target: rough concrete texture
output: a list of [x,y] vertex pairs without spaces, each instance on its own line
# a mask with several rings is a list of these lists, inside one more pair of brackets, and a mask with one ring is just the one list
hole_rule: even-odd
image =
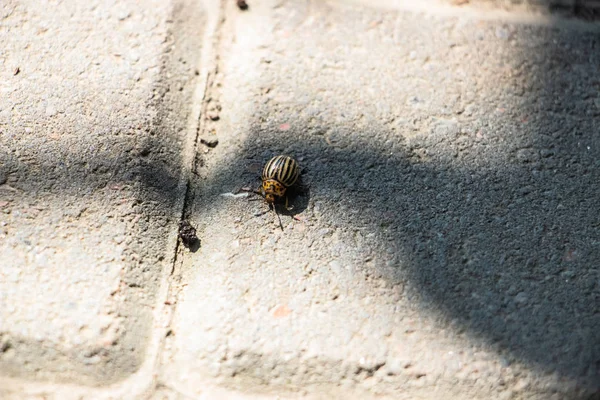
[[[104,385],[125,379],[145,365],[152,368],[162,334],[155,326],[163,310],[157,306],[166,296],[165,278],[171,270],[176,239],[176,229],[185,188],[180,182],[181,159],[190,100],[196,87],[196,65],[201,47],[199,3],[189,1],[182,15],[185,2],[145,1],[48,1],[3,1],[0,5],[0,202],[0,372],[0,397],[4,399],[13,388],[17,399],[29,391],[43,390],[27,383],[32,379],[50,383]],[[68,388],[59,398],[79,393]]]
[[[398,398],[589,398],[600,390],[600,318],[598,314],[600,234],[597,206],[599,187],[600,118],[598,33],[402,11],[395,12],[317,2],[258,2],[242,15],[230,4],[222,30],[218,77],[206,96],[221,109],[218,121],[204,121],[200,136],[218,138],[219,146],[200,159],[190,212],[203,243],[198,253],[186,253],[176,272],[182,285],[165,354],[163,380],[184,393],[199,395],[208,381],[239,389],[254,385],[270,390],[293,389],[310,396],[346,398],[334,390],[349,390],[353,398],[365,398],[367,393]],[[293,154],[305,169],[304,178],[310,193],[296,198],[296,220],[282,214],[283,231],[274,212],[256,216],[267,209],[263,202],[222,195],[256,183],[261,164],[277,153]]]
[[[371,399],[591,399],[600,396],[600,274],[600,225],[597,202],[600,192],[600,31],[597,25],[538,22],[534,17],[502,19],[462,8],[414,6],[405,1],[341,1],[248,1],[251,9],[242,13],[232,1],[140,1],[47,2],[9,1],[0,6],[0,173],[0,398],[105,399]],[[263,162],[280,152],[294,155],[301,164],[306,191],[291,199],[295,209],[278,217],[261,201],[234,195],[243,186],[257,186]],[[197,227],[202,246],[195,253],[175,244],[177,221],[182,214]],[[199,140],[219,142],[213,149]]]

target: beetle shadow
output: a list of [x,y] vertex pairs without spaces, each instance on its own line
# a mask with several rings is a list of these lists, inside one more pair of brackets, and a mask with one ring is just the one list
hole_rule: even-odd
[[288,208],[285,207],[285,200],[281,199],[276,203],[277,211],[282,215],[293,217],[305,211],[309,205],[310,199],[310,186],[305,182],[306,178],[302,174],[294,185],[290,187],[286,190],[286,194],[288,202]]

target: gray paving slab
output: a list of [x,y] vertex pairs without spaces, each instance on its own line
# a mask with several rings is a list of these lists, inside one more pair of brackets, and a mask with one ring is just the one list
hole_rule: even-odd
[[[104,387],[140,374],[146,386],[150,384],[158,347],[164,334],[162,324],[163,307],[185,187],[181,173],[191,100],[196,87],[205,18],[199,2],[171,1],[85,1],[42,2],[25,1],[2,1],[0,9],[0,271],[0,397],[24,398],[28,394],[61,398],[93,397],[86,387]],[[144,389],[144,385],[131,384],[125,394]]]
[[[600,189],[600,156],[599,37],[594,27],[584,30],[499,20],[351,6],[333,2],[250,2],[249,12],[241,13],[229,2],[223,24],[217,73],[205,96],[208,101],[199,136],[220,141],[216,149],[201,148],[189,214],[203,243],[196,253],[181,249],[174,275],[179,284],[171,300],[175,305],[172,329],[165,343],[160,379],[177,393],[199,399],[210,385],[255,392],[291,391],[290,396],[333,398],[429,398],[581,399],[596,396],[600,389],[599,285],[600,233],[597,205]],[[282,227],[263,202],[233,196],[242,186],[255,185],[263,163],[276,153],[292,154],[302,164],[308,192],[295,198],[295,219],[282,214]]]

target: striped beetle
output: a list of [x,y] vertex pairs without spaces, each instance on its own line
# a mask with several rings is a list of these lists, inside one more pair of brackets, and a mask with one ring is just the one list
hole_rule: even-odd
[[[269,160],[264,167],[262,174],[262,186],[260,190],[261,194],[269,204],[274,204],[276,197],[284,197],[287,189],[296,183],[300,175],[300,171],[297,161],[288,156],[280,155]],[[285,197],[286,203],[286,209],[288,208],[287,203],[287,197]]]

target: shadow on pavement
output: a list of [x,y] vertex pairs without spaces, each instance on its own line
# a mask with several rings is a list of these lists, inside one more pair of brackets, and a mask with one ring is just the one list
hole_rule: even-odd
[[[275,153],[293,154],[310,170],[306,177],[312,193],[308,210],[319,202],[329,226],[370,233],[376,274],[395,284],[405,285],[412,298],[418,298],[423,308],[437,312],[438,317],[456,330],[484,341],[512,361],[523,361],[544,372],[574,379],[584,387],[600,389],[600,278],[597,266],[600,261],[600,218],[597,207],[600,196],[600,109],[597,104],[598,76],[588,74],[600,65],[599,36],[575,31],[565,35],[565,42],[557,41],[546,31],[533,47],[516,48],[514,60],[495,60],[500,64],[506,63],[506,80],[498,79],[497,92],[507,91],[506,104],[495,104],[476,115],[458,117],[458,124],[433,117],[419,124],[416,135],[409,120],[395,130],[382,122],[372,121],[348,132],[348,123],[328,123],[326,118],[283,115],[279,121],[263,122],[282,112],[267,106],[259,111],[242,156],[255,161],[266,160]],[[243,185],[253,174],[238,176],[237,166],[223,170],[217,179],[208,184],[220,187]],[[322,110],[340,110],[345,106],[322,101]],[[278,131],[278,124],[293,121],[289,132]],[[298,87],[295,96],[302,97],[305,89]]]
[[[540,162],[540,171],[534,174],[530,165],[517,161],[503,169],[457,171],[438,167],[435,163],[414,162],[414,152],[407,148],[389,157],[385,148],[365,143],[356,143],[340,152],[316,142],[297,144],[297,154],[305,155],[305,163],[311,166],[310,184],[314,200],[327,204],[328,212],[335,216],[337,208],[349,211],[326,222],[332,227],[354,229],[374,234],[371,245],[375,254],[396,254],[394,269],[388,268],[383,257],[375,256],[374,262],[380,276],[395,284],[407,284],[426,309],[439,310],[441,318],[456,329],[489,342],[499,351],[535,365],[543,370],[578,379],[585,376],[591,386],[599,386],[600,322],[597,306],[600,295],[596,265],[600,259],[600,222],[597,211],[597,200],[600,196],[600,172],[588,163],[580,171],[567,165],[547,172],[544,160]],[[250,144],[247,152],[259,149]],[[273,149],[280,143],[271,143]]]

